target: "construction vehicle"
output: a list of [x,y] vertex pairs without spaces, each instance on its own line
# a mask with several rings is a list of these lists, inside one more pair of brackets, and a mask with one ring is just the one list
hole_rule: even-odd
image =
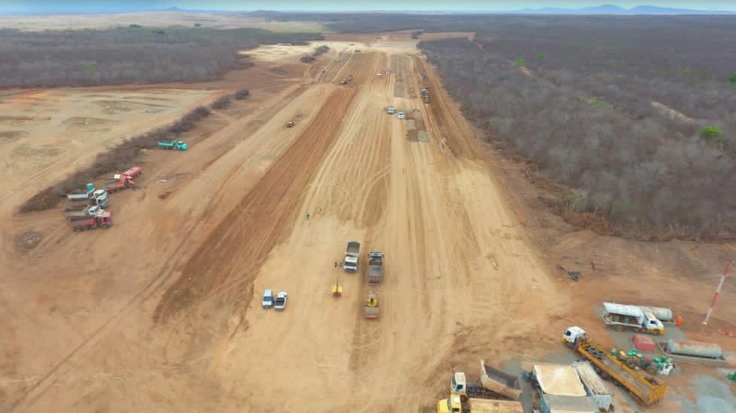
[[109,205],[109,201],[108,192],[104,189],[95,189],[94,184],[88,183],[85,190],[75,191],[67,194],[67,200],[74,202],[86,202],[91,205],[95,205],[101,208],[107,208]]
[[485,364],[483,360],[480,361],[481,371],[480,379],[483,387],[488,390],[498,394],[511,400],[519,400],[522,392],[520,382],[518,376],[509,374]]
[[353,273],[358,271],[359,264],[360,244],[358,241],[348,241],[343,266],[344,271]]
[[[485,364],[484,360],[480,360],[480,386],[484,389],[496,395],[496,398],[503,397],[512,400],[519,400],[521,393],[521,385],[518,377],[513,375],[508,374]],[[455,372],[451,378],[450,389],[451,394],[459,395],[463,401],[471,397],[468,392],[468,388],[472,386],[467,383],[465,372]]]
[[174,149],[182,151],[186,151],[188,148],[187,144],[181,140],[161,140],[157,142],[158,147],[169,150],[173,150]]
[[618,331],[622,331],[625,329],[632,329],[637,331],[660,335],[664,335],[664,327],[661,321],[656,318],[651,312],[646,312],[637,306],[626,305],[603,302],[605,313],[602,318],[604,323]]
[[581,355],[592,364],[594,370],[602,379],[611,381],[626,389],[633,397],[646,406],[651,406],[663,400],[667,389],[666,383],[661,383],[654,378],[638,372],[616,358],[591,341],[584,330],[576,325],[567,329],[563,336],[563,343]]
[[129,169],[121,174],[121,175],[125,175],[131,178],[134,178],[143,173],[141,168],[136,166],[134,166]]
[[378,252],[374,251],[369,253],[368,256],[369,259],[367,277],[367,283],[370,285],[377,285],[381,284],[383,277],[383,261],[384,255],[382,252]]
[[393,115],[395,112],[395,107],[391,106],[388,106],[386,110],[388,114]]
[[651,375],[659,374],[662,375],[666,375],[667,370],[672,368],[674,364],[668,357],[656,356],[658,357],[649,358],[636,349],[632,349],[627,352],[621,350],[614,349],[610,350],[612,355],[632,369],[639,369],[644,370]]
[[424,103],[429,103],[429,92],[428,88],[423,88],[422,90],[421,88],[421,93],[422,99]]
[[112,226],[112,212],[103,212],[98,215],[92,216],[85,216],[67,217],[67,224],[71,227],[73,231],[83,231],[88,229],[105,228]]
[[457,394],[450,394],[448,398],[438,401],[436,409],[437,413],[516,413],[524,413],[523,404],[517,400],[502,400],[495,394],[478,385],[468,385],[465,391],[468,397],[464,398]]
[[65,216],[70,217],[74,216],[75,217],[84,217],[95,216],[100,215],[105,212],[104,210],[99,207],[95,205],[95,206],[84,205],[82,209],[78,207],[73,207],[65,208],[63,212],[64,212]]
[[379,299],[378,294],[373,291],[370,291],[365,306],[365,318],[370,319],[376,319],[380,317]]
[[286,127],[289,128],[293,127],[296,124],[292,121],[288,121],[286,124]]
[[340,83],[342,85],[346,85],[348,83],[347,78],[346,80],[345,78],[341,80]]
[[129,175],[123,174],[115,174],[114,179],[109,181],[105,183],[105,188],[109,193],[113,193],[122,190],[135,186],[135,182],[133,178]]

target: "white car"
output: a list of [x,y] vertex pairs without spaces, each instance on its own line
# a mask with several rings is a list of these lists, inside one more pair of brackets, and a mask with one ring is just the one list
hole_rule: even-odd
[[399,120],[400,119],[405,119],[406,116],[404,112],[399,112],[397,116]]
[[281,311],[284,310],[287,302],[287,292],[280,291],[277,295],[275,300],[275,304],[274,306],[275,310]]
[[264,292],[262,302],[262,306],[265,310],[266,309],[273,307],[274,303],[274,298],[273,291],[270,289],[266,289]]

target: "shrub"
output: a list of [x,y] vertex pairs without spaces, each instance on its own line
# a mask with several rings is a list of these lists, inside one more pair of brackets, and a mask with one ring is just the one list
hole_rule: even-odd
[[250,93],[248,89],[240,89],[234,93],[234,97],[236,100],[240,100],[245,99],[249,97]]
[[232,95],[224,95],[217,99],[211,106],[214,109],[223,109],[231,105],[232,99]]

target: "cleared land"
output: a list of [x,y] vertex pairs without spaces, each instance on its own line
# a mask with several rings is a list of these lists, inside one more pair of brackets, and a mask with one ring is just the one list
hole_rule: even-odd
[[[288,53],[282,60],[271,58],[221,81],[190,87],[222,90],[237,85],[251,90],[252,98],[215,113],[181,138],[194,143],[187,152],[152,151],[144,156],[142,188],[112,195],[116,223],[112,229],[73,234],[65,227],[58,210],[19,216],[11,214],[24,197],[14,195],[1,205],[3,215],[0,284],[1,368],[0,409],[7,412],[192,411],[423,411],[445,396],[451,371],[462,368],[474,376],[478,358],[503,362],[516,358],[534,359],[564,351],[558,338],[568,325],[582,325],[604,344],[612,343],[591,307],[607,298],[674,307],[685,316],[687,333],[734,347],[715,331],[736,317],[732,306],[722,305],[708,330],[699,328],[700,317],[712,294],[711,275],[735,246],[687,243],[645,244],[603,237],[574,229],[532,202],[536,192],[523,178],[520,165],[504,159],[481,144],[432,69],[416,52],[415,41],[395,34],[379,43],[330,43],[331,51],[309,66],[298,63],[300,53]],[[376,323],[361,318],[366,291],[363,274],[349,275],[334,267],[349,240],[361,240],[364,249],[386,252],[386,278],[380,289],[383,316]],[[384,113],[387,105],[419,113],[428,141],[411,141],[406,122]],[[262,311],[259,300],[263,287],[289,291],[286,312]],[[676,412],[680,395],[689,395],[687,378],[673,378],[673,399],[651,412]],[[37,129],[28,139],[55,148],[70,146],[49,130]],[[421,73],[427,73],[433,97],[429,106],[401,91],[420,90]],[[140,113],[130,113],[117,122],[155,127],[163,118],[146,124]],[[31,231],[41,237],[35,248],[23,248],[16,240]],[[584,271],[581,281],[572,284],[556,265]],[[337,302],[329,294],[337,277],[345,292]],[[67,171],[47,166],[48,180],[62,179]],[[23,190],[22,177],[4,173],[2,179]],[[733,287],[727,286],[721,300],[733,302]],[[193,93],[192,106],[211,96]],[[351,73],[354,79],[343,87],[338,81]],[[598,263],[598,270],[587,269],[591,259]],[[375,75],[390,66],[391,75]],[[146,94],[138,87],[137,100]]]

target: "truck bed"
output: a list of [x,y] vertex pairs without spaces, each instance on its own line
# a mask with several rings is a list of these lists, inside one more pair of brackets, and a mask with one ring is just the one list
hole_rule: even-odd
[[522,404],[518,401],[495,400],[487,399],[469,399],[468,404],[470,412],[477,413],[524,413]]
[[[597,364],[605,366],[604,371],[608,374],[613,376],[614,374],[619,377],[611,377],[624,385],[636,390],[641,394],[642,402],[648,405],[653,404],[661,400],[664,396],[665,386],[660,384],[653,384],[648,381],[646,376],[641,375],[611,358],[609,354],[596,346],[589,344],[580,347],[579,351],[595,365]],[[652,392],[661,391],[662,395],[653,395]]]
[[80,215],[78,216],[68,216],[67,219],[68,221],[73,222],[88,220],[94,221],[96,217],[89,215]]
[[519,378],[516,376],[508,374],[485,364],[483,360],[481,360],[481,382],[485,388],[513,400],[518,400],[521,394],[521,388]]

